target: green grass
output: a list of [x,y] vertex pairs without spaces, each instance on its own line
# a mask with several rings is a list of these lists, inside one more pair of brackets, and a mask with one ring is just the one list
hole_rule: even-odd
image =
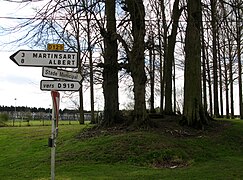
[[[93,136],[89,134],[89,138],[80,137],[80,132],[90,125],[80,125],[76,124],[59,126],[59,135],[57,140],[56,157],[56,179],[86,180],[95,179],[182,179],[243,179],[243,120],[232,120],[227,126],[213,132],[204,132],[194,136],[179,137],[165,131],[142,131],[124,132],[112,134],[102,132],[98,135]],[[6,180],[11,179],[25,180],[32,179],[38,179],[43,180],[50,179],[50,153],[51,149],[47,146],[47,140],[51,133],[51,126],[41,126],[34,125],[27,127],[4,127],[0,128],[0,179]]]

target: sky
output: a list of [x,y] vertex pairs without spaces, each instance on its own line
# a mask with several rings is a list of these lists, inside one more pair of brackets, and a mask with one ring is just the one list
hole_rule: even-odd
[[9,106],[14,105],[20,106],[37,107],[47,107],[51,104],[50,93],[46,92],[40,90],[39,86],[39,82],[42,78],[42,69],[39,67],[21,67],[17,65],[8,58],[13,52],[1,52],[0,79],[1,84],[0,87],[0,105],[5,105]]
[[[13,45],[9,46],[1,46],[2,42],[8,42],[17,38],[17,34],[13,34],[6,36],[2,36],[0,35],[0,91],[0,106],[21,106],[51,108],[52,102],[50,91],[44,91],[40,90],[40,81],[48,78],[42,77],[42,67],[21,67],[17,65],[9,58],[12,54],[21,49],[29,49],[28,45],[24,46],[17,46]],[[26,3],[14,3],[8,2],[4,0],[0,0],[0,27],[3,26],[8,27],[8,26],[16,24],[15,20],[3,17],[30,17],[34,14],[32,8],[33,7],[37,6],[41,7],[42,4],[46,2],[46,0],[40,1],[36,0],[27,6],[25,7]],[[103,108],[103,96],[101,86],[99,91],[95,91],[95,109],[99,110]],[[61,109],[68,108],[75,108],[74,103],[69,99],[64,96],[63,92],[59,92],[61,93],[61,100],[60,107]],[[90,110],[90,98],[89,89],[84,89],[84,110]],[[129,102],[126,94],[122,94],[122,88],[120,88],[120,109],[124,108]],[[236,86],[235,91],[235,113],[238,114],[238,90]],[[159,99],[157,98],[155,107],[157,107],[159,103]],[[78,99],[78,93],[75,93],[76,99]],[[120,84],[119,87],[123,87]]]
[[[50,91],[44,91],[40,90],[40,81],[48,78],[42,77],[42,67],[21,67],[16,64],[9,58],[12,54],[21,49],[29,49],[28,46],[23,46],[17,47],[13,45],[8,46],[0,46],[0,85],[0,106],[21,106],[51,108],[52,102],[51,95]],[[7,27],[10,25],[16,24],[15,20],[3,17],[31,17],[33,14],[32,7],[36,6],[40,6],[42,2],[33,2],[25,7],[26,3],[14,3],[0,0],[0,22],[1,26]],[[64,98],[63,92],[60,92],[61,96],[60,109],[69,108],[75,108],[74,103],[70,100],[68,98]],[[90,105],[89,100],[89,92],[87,89],[84,93],[84,104],[85,110],[89,110]],[[5,36],[0,36],[0,45],[4,42],[8,42],[16,38],[16,34]],[[96,108],[101,108],[103,104],[99,103],[96,103]],[[74,95],[78,97],[77,91]]]
[[[44,91],[40,90],[40,81],[48,78],[42,77],[42,67],[27,67],[19,66],[12,61],[9,57],[13,54],[19,50],[29,50],[28,45],[23,46],[19,46],[15,44],[4,46],[3,44],[17,39],[24,34],[16,34],[4,35],[0,34],[0,79],[0,106],[19,106],[51,108],[52,106],[52,100],[50,91]],[[11,27],[18,24],[16,20],[8,17],[20,18],[29,17],[34,16],[33,7],[42,7],[48,0],[31,0],[34,2],[28,3],[20,3],[8,2],[5,0],[0,0],[0,27]],[[79,101],[78,92],[74,92],[74,99],[67,98],[65,93],[60,91],[60,109],[68,108],[69,109],[78,108],[73,101]],[[94,106],[95,110],[103,110],[103,94],[101,86],[95,86],[94,102]],[[83,105],[85,110],[90,110],[90,89],[84,87],[83,93],[84,99]],[[120,87],[120,108],[124,108],[128,102],[127,95],[123,93],[122,89]],[[20,2],[23,0],[11,0],[14,1]]]

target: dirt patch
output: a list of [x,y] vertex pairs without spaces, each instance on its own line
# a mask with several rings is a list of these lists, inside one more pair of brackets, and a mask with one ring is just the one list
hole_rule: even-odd
[[86,129],[86,130],[79,134],[77,138],[79,138],[83,139],[96,137],[110,135],[114,135],[121,134],[133,131],[153,131],[164,134],[170,136],[183,138],[184,137],[200,137],[208,135],[215,135],[220,133],[225,129],[230,126],[231,126],[231,123],[227,121],[219,120],[214,120],[209,123],[210,124],[203,129],[205,130],[199,130],[186,126],[181,126],[179,123],[182,117],[177,115],[174,115],[170,116],[165,116],[158,118],[150,118],[154,125],[155,126],[148,129],[141,129],[127,126],[123,124],[120,124],[115,126],[104,128],[105,127],[95,126],[92,128]]
[[164,168],[169,168],[171,169],[180,168],[186,167],[190,164],[184,161],[157,161],[153,163],[152,166],[154,168],[159,168],[157,169]]
[[125,126],[121,125],[116,125],[116,126],[104,128],[105,127],[95,126],[93,128],[89,128],[81,132],[77,137],[77,138],[81,139],[85,139],[97,137],[102,136],[111,135],[115,135],[125,133],[128,131],[129,131]]

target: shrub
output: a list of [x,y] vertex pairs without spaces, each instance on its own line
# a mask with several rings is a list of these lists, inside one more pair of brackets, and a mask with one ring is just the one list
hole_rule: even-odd
[[9,115],[5,113],[1,114],[0,115],[0,122],[5,122],[9,120]]

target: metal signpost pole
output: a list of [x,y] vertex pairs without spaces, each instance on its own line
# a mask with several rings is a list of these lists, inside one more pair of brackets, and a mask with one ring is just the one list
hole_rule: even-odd
[[[51,150],[51,180],[55,180],[55,156],[56,140],[58,133],[58,126],[59,110],[60,94],[59,92],[55,90],[51,90],[52,102],[52,130],[51,139],[52,143]],[[47,46],[48,51],[52,50],[55,51],[63,51],[64,49],[64,45],[62,44],[48,44],[48,48]],[[60,67],[59,65],[58,67]]]
[[58,121],[59,111],[60,93],[57,91],[51,91],[52,101],[53,101],[52,116],[52,125],[51,142],[51,180],[54,180],[55,178],[55,156],[56,140],[58,133]]
[[51,148],[51,180],[54,180],[55,178],[55,152],[56,140],[56,136],[55,138],[56,134],[55,131],[56,127],[55,127],[56,125],[55,120],[56,116],[55,118],[54,106],[54,102],[53,101],[52,112],[52,126],[51,139],[52,143],[50,144],[52,145]]

